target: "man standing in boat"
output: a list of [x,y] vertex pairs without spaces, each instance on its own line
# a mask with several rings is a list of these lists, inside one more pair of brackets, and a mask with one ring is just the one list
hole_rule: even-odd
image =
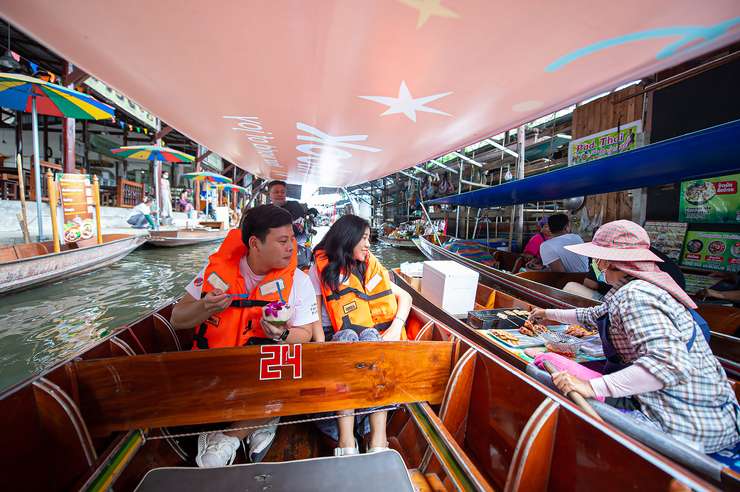
[[310,235],[309,232],[310,226],[307,218],[308,214],[308,210],[307,206],[297,201],[287,200],[287,185],[285,181],[273,180],[268,184],[268,193],[271,204],[285,209],[293,216],[293,229],[298,246],[298,267],[303,269],[310,267],[311,261],[311,252],[307,244]]
[[[313,287],[307,275],[297,268],[297,252],[292,225],[292,215],[283,209],[272,205],[264,205],[247,210],[240,229],[234,229],[229,233],[217,252],[211,255],[207,265],[186,288],[186,293],[173,309],[171,324],[176,329],[195,329],[193,349],[203,349],[274,343],[301,343],[311,341],[313,323],[318,321],[318,311]],[[234,422],[232,429],[264,425],[253,432],[246,430],[206,433],[199,436],[196,462],[199,467],[217,467],[232,464],[242,439],[247,439],[250,461],[257,462],[263,458],[275,436],[277,418]],[[267,302],[287,301],[289,317],[284,328],[265,321],[262,308]],[[240,294],[247,298],[235,299]]]

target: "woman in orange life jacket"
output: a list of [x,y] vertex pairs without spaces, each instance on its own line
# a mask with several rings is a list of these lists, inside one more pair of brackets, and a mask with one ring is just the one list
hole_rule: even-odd
[[[411,307],[411,295],[391,282],[387,271],[369,251],[370,228],[368,222],[356,215],[344,215],[334,224],[314,250],[315,263],[308,272],[321,307],[320,320],[324,329],[314,333],[314,339],[349,342],[364,341],[396,341],[406,338],[404,325]],[[355,420],[351,415],[338,418],[338,446],[335,450],[335,455],[357,454],[359,450],[353,433]],[[386,431],[387,411],[370,413],[369,420],[371,434],[369,452],[379,451],[387,448]],[[331,436],[336,429],[325,429]],[[350,414],[353,410],[345,410],[342,414]]]

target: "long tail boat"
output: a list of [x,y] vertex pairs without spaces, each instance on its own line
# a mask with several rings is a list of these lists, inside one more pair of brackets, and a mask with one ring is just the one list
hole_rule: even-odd
[[[394,281],[412,295],[414,305],[419,306],[437,320],[442,320],[447,328],[462,337],[472,340],[491,354],[502,359],[517,369],[554,388],[549,376],[532,363],[534,359],[521,348],[507,344],[490,335],[489,330],[482,330],[453,317],[422,296],[419,282],[409,277],[396,268],[393,272]],[[650,428],[642,427],[608,405],[598,402],[593,402],[597,414],[602,418],[619,429],[655,450],[686,466],[693,471],[716,481],[733,481],[738,479],[737,473],[716,460],[701,453],[686,448],[684,444]],[[521,322],[525,318],[519,315],[518,320],[514,319],[515,311],[530,310],[535,306],[527,302],[481,284],[477,288],[474,311],[483,311],[491,309],[508,314],[510,320]],[[737,376],[728,371],[733,379],[729,379],[736,393],[740,398],[740,384],[736,382]],[[596,359],[586,357],[582,360],[598,363]],[[428,334],[423,333],[416,338],[428,338]]]
[[[480,283],[491,288],[501,291],[543,308],[556,308],[591,307],[597,305],[597,301],[567,292],[559,288],[569,281],[583,280],[581,274],[564,274],[559,282],[549,277],[548,284],[539,282],[542,277],[528,274],[513,274],[488,266],[447,250],[436,244],[432,238],[420,237],[416,243],[420,250],[429,260],[451,260],[456,261],[478,272]],[[733,307],[728,310],[718,309],[715,305],[700,304],[698,311],[708,322],[712,331],[710,346],[730,376],[740,380],[740,338],[733,335],[737,324],[736,311]]]
[[378,239],[380,242],[391,246],[396,248],[403,249],[416,249],[417,247],[412,239],[402,239],[392,238],[388,236],[379,236]]
[[147,245],[159,247],[175,247],[193,245],[223,240],[226,236],[229,230],[216,230],[212,229],[198,230],[167,230],[151,231],[149,239],[147,241]]
[[21,244],[0,247],[0,296],[42,284],[56,281],[107,266],[123,258],[146,241],[146,237],[126,234],[105,234],[101,245],[94,239],[85,240],[63,245],[60,252],[54,253],[52,241]]
[[[94,347],[0,394],[3,423],[2,472],[6,485],[33,490],[132,490],[144,479],[140,490],[166,489],[191,490],[207,476],[213,490],[238,476],[244,488],[287,490],[281,477],[300,473],[301,490],[323,490],[334,478],[312,470],[356,470],[345,486],[366,490],[368,480],[378,490],[410,490],[407,476],[418,490],[577,490],[598,487],[604,490],[715,490],[729,476],[707,480],[656,453],[613,427],[589,416],[584,410],[494,355],[475,340],[414,306],[407,325],[407,335],[415,341],[347,344],[318,343],[194,351],[183,350],[191,345],[191,331],[174,331],[169,324],[170,304],[130,325],[118,328]],[[382,459],[388,472],[368,476],[368,470],[378,470],[374,455],[311,459],[331,454],[332,445],[311,423],[316,413],[388,404],[402,404],[389,418],[387,430],[391,450]],[[208,470],[193,469],[194,432],[229,427],[224,422],[274,416],[284,417],[265,463]],[[274,356],[284,350],[293,356],[280,366]]]

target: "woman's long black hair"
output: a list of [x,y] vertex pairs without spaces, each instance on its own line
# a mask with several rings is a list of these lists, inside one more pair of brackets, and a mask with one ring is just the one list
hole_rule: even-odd
[[330,229],[319,244],[315,247],[314,251],[323,250],[328,259],[328,264],[321,274],[321,281],[333,291],[337,291],[340,283],[340,275],[342,275],[342,281],[346,280],[351,273],[356,273],[362,280],[364,268],[364,263],[357,261],[353,258],[353,250],[370,226],[367,221],[355,215],[345,215],[338,219]]

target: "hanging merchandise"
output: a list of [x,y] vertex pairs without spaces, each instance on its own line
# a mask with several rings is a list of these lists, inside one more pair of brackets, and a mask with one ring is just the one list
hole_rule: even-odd
[[513,175],[511,172],[510,168],[507,168],[507,171],[504,176],[504,180],[506,181],[510,181],[513,179]]

